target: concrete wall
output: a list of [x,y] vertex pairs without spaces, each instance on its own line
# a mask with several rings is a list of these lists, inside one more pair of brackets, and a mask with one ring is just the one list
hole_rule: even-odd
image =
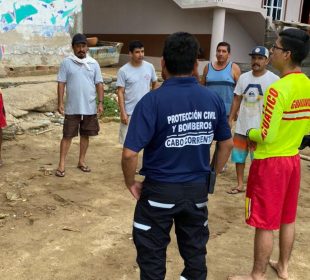
[[95,0],[93,1],[84,1],[83,6],[83,22],[84,32],[92,36],[98,36],[100,40],[119,41],[124,43],[122,53],[128,53],[128,42],[132,40],[140,40],[144,43],[147,55],[154,56],[160,56],[164,41],[167,35],[179,31],[185,31],[202,36],[197,36],[202,44],[205,59],[209,57],[210,36],[212,28],[212,10],[204,9],[199,9],[183,10],[177,4],[170,0],[137,0],[133,1],[117,0]]
[[[211,34],[212,31],[213,9],[182,9],[174,2],[170,0],[137,0],[133,1],[117,0],[94,0],[83,2],[83,25],[85,34],[103,34],[102,39],[105,34],[169,34],[178,31],[185,31],[196,34]],[[237,19],[240,14],[227,12],[225,28],[225,40],[229,41],[232,45],[233,50],[232,59],[239,62],[247,62],[248,58],[247,54],[252,47],[256,45],[255,40],[250,36],[248,32]],[[250,17],[247,25],[252,25]],[[261,29],[265,28],[263,21]],[[263,35],[262,41],[258,43],[263,43]],[[255,24],[257,33],[257,25]]]
[[0,0],[0,46],[1,52],[0,59],[2,64],[13,66],[59,64],[60,60],[70,51],[70,33],[76,26],[75,22],[82,10],[82,0]]
[[180,30],[198,34],[210,34],[212,25],[212,11],[206,9],[196,10],[198,9],[183,10],[171,0],[136,0],[132,1],[122,0],[95,0],[91,1],[84,1],[83,6],[83,11],[84,33],[119,34],[169,34]]

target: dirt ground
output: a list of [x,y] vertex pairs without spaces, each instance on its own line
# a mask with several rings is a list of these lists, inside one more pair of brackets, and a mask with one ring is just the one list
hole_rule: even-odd
[[[87,155],[87,163],[92,169],[92,173],[84,173],[76,168],[79,146],[78,138],[74,140],[68,155],[65,178],[60,178],[53,176],[58,163],[61,126],[53,126],[51,131],[37,135],[28,133],[18,136],[15,140],[3,142],[3,159],[5,163],[0,169],[0,280],[128,280],[139,279],[139,270],[135,261],[136,254],[131,235],[133,214],[135,202],[124,186],[120,163],[121,148],[118,142],[118,122],[105,122],[101,120],[101,134],[91,139],[90,146]],[[252,264],[254,230],[244,224],[244,198],[242,194],[230,195],[225,192],[235,184],[235,173],[233,164],[229,163],[227,171],[218,177],[216,193],[209,197],[209,222],[211,235],[207,247],[208,279],[213,280],[226,279],[227,275],[237,273],[248,273]],[[309,190],[310,174],[309,162],[302,161],[302,182],[298,213],[296,240],[290,267],[290,280],[310,279],[310,229],[309,225],[310,211],[310,194]],[[178,280],[183,266],[172,231],[172,241],[168,249],[166,280]],[[275,273],[268,267],[267,275],[269,279],[277,279]],[[275,246],[273,258],[277,257],[278,234],[275,233]],[[302,153],[310,156],[310,149],[306,148]]]

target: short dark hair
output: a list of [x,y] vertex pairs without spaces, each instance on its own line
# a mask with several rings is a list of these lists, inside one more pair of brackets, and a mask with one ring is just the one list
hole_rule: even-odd
[[129,52],[133,52],[134,50],[134,49],[138,48],[139,49],[143,48],[144,46],[142,42],[137,40],[136,40],[129,42]]
[[223,41],[223,42],[218,43],[216,50],[221,46],[227,47],[227,50],[229,54],[231,51],[231,47],[229,43]]
[[189,74],[193,71],[195,63],[198,57],[199,48],[199,44],[196,38],[191,34],[184,32],[177,32],[169,35],[165,41],[163,52],[163,60],[164,58],[166,68],[170,74],[175,75]]
[[283,30],[279,33],[280,41],[283,47],[283,49],[291,52],[291,59],[293,64],[296,65],[300,66],[302,62],[307,56],[309,52],[309,36],[305,31],[298,29],[291,28]]

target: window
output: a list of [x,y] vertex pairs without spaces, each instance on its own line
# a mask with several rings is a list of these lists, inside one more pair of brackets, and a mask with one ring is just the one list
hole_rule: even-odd
[[280,20],[283,18],[282,13],[285,0],[264,0],[263,2],[263,6],[266,10],[267,8],[267,16],[273,17],[271,18],[274,20]]

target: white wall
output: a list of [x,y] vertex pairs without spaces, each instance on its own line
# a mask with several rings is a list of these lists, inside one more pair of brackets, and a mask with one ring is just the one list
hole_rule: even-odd
[[240,62],[245,63],[249,62],[249,58],[248,54],[251,49],[256,46],[257,43],[252,39],[242,25],[237,21],[236,16],[237,14],[232,14],[228,13],[226,16],[226,21],[225,28],[224,39],[231,44],[232,51],[231,52],[231,57],[232,61]]
[[184,8],[188,8],[209,7],[219,7],[228,8],[245,11],[255,11],[259,12],[261,9],[262,0],[172,0],[175,2],[179,5]]

